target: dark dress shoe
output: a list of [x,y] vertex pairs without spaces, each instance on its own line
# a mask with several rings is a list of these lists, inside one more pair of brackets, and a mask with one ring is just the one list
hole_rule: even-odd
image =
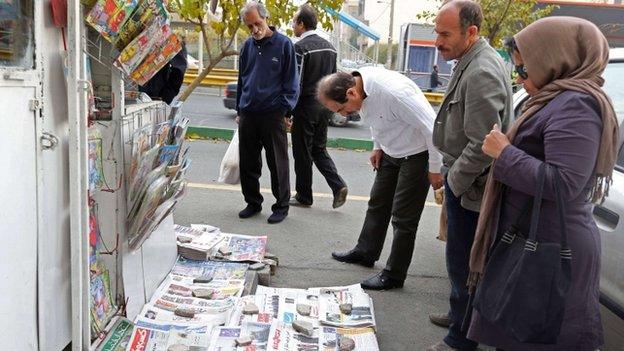
[[296,196],[290,198],[289,203],[290,206],[301,207],[309,207],[313,204],[300,201],[298,197]]
[[287,217],[288,213],[289,212],[273,212],[266,221],[271,224],[276,224],[281,222]]
[[366,280],[361,283],[362,288],[372,290],[388,290],[396,288],[402,288],[404,283],[402,280],[398,280],[388,276],[384,271],[382,271],[376,275]]
[[348,192],[348,188],[346,186],[342,188],[334,195],[334,197],[332,207],[335,209],[340,207],[345,204],[347,197]]
[[448,313],[438,313],[434,314],[430,314],[429,317],[430,322],[438,326],[445,328],[449,328],[451,323],[450,317]]
[[238,213],[239,217],[239,218],[243,218],[243,219],[251,217],[255,215],[260,212],[261,212],[261,207],[259,207],[251,205],[247,205],[247,207]]
[[336,260],[341,262],[358,264],[367,267],[373,267],[375,261],[366,258],[363,254],[359,252],[354,249],[344,252],[332,252],[332,257]]

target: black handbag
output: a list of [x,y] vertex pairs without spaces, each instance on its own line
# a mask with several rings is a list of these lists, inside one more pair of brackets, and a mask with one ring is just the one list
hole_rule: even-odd
[[529,235],[526,240],[516,231],[522,216],[517,219],[516,224],[506,231],[491,251],[482,280],[475,293],[473,306],[485,320],[498,326],[509,336],[520,342],[527,343],[552,344],[556,343],[561,330],[565,307],[565,302],[571,283],[571,251],[567,244],[567,233],[564,215],[565,211],[563,195],[561,193],[562,182],[558,170],[552,166],[555,182],[555,191],[558,216],[561,226],[561,243],[538,242],[536,238],[546,173],[546,167],[543,163],[538,170],[538,187],[536,195],[533,200]]

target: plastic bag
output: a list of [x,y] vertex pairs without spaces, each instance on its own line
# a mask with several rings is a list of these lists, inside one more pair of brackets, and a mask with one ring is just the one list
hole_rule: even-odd
[[240,181],[239,158],[239,147],[238,130],[236,130],[223,158],[220,165],[220,171],[218,181],[223,183],[232,184],[238,184]]

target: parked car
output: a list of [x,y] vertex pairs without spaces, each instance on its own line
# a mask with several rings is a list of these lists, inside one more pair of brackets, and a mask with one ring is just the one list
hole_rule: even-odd
[[[613,182],[605,202],[594,207],[593,214],[601,234],[602,254],[600,284],[600,300],[602,305],[624,321],[624,223],[623,219],[624,215],[624,148],[620,147],[619,154],[613,177]],[[604,89],[612,99],[620,126],[620,141],[624,140],[624,127],[622,123],[624,116],[624,48],[610,50],[610,62],[604,73],[605,82]],[[514,95],[514,115],[519,116],[521,108],[528,98],[527,92],[522,89]]]
[[[237,82],[233,81],[226,84],[224,91],[224,96],[223,103],[225,108],[235,110],[236,108]],[[360,121],[361,117],[357,114],[348,116],[346,117],[336,113],[332,113],[329,118],[329,125],[337,127],[342,127],[351,122],[355,122]]]

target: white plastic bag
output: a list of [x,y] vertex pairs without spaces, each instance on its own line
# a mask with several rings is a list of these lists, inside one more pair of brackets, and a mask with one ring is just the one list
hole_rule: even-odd
[[220,171],[218,181],[223,183],[232,184],[238,184],[240,181],[239,158],[239,145],[238,130],[236,130],[229,145],[223,158],[220,165]]

